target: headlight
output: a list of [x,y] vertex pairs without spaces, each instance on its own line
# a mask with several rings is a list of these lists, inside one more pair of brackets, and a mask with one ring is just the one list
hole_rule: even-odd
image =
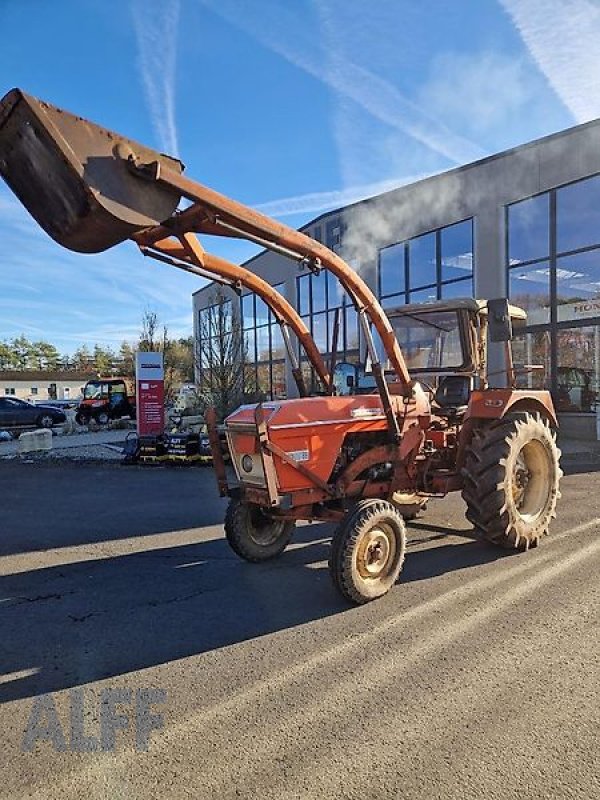
[[253,460],[251,456],[245,453],[241,460],[241,465],[243,470],[248,473],[252,472],[253,468]]

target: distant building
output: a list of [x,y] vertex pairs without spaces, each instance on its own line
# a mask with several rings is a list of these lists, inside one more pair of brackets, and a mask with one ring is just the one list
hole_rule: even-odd
[[8,371],[0,371],[0,396],[4,395],[13,396],[25,400],[36,401],[54,399],[77,399],[82,393],[82,387],[94,374],[89,372],[70,371],[28,370],[19,371],[12,370]]
[[[596,435],[596,408],[600,406],[600,120],[593,121],[322,215],[302,227],[302,231],[339,253],[360,272],[386,309],[400,304],[474,295],[482,299],[506,296],[529,313],[527,326],[513,341],[516,362],[541,365],[542,369],[524,376],[521,383],[532,388],[546,387],[552,391],[564,428],[585,437]],[[351,360],[364,359],[364,344],[358,330],[356,312],[329,274],[311,275],[280,255],[265,251],[246,262],[246,267],[260,275],[285,295],[303,317],[322,353],[328,357],[331,347],[333,311],[342,311],[338,357]],[[246,371],[267,397],[293,396],[295,389],[277,325],[260,299],[243,292],[241,299],[225,288],[243,328],[247,357]],[[214,285],[208,285],[193,294],[195,336],[208,327],[200,323],[212,310]],[[498,346],[490,352],[490,368],[500,363]]]

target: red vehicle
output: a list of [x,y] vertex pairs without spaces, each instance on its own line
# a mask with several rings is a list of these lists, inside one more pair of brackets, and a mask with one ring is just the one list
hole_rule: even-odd
[[101,425],[106,425],[111,420],[117,419],[128,416],[134,419],[136,414],[136,400],[132,382],[128,378],[118,377],[91,379],[84,386],[82,399],[78,407],[76,415],[76,422],[81,425],[87,425],[92,419]]

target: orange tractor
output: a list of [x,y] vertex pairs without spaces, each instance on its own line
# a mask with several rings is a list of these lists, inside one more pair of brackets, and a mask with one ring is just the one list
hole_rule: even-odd
[[[311,238],[183,176],[182,163],[14,89],[0,101],[0,173],[39,224],[61,245],[81,253],[100,252],[131,238],[144,254],[202,276],[258,293],[270,306],[282,330],[300,398],[243,406],[224,421],[236,480],[229,480],[222,458],[214,413],[208,423],[220,494],[231,497],[225,521],[227,540],[238,555],[254,563],[278,556],[289,543],[297,519],[336,521],[329,564],[334,583],[347,599],[360,604],[385,594],[399,578],[404,559],[406,538],[404,518],[416,514],[428,500],[460,489],[466,502],[468,518],[483,537],[500,546],[526,550],[547,533],[559,497],[560,455],[555,443],[556,416],[548,392],[514,389],[516,370],[511,360],[511,318],[523,316],[503,299],[481,303],[470,299],[429,306],[406,306],[386,315],[370,288],[341,257]],[[206,252],[195,234],[244,238],[259,244],[315,272],[326,269],[338,279],[357,312],[367,358],[367,372],[349,364],[326,364],[303,322],[289,302],[252,272]],[[506,388],[490,388],[486,366],[486,340],[504,342]],[[291,331],[296,336],[321,383],[320,391],[309,397]],[[183,210],[177,210],[182,198],[189,202]]]

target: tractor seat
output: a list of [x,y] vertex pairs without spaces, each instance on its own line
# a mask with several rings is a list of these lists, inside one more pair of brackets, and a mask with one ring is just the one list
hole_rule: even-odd
[[434,411],[437,415],[448,418],[458,418],[463,416],[467,409],[470,395],[471,385],[471,378],[468,376],[462,376],[450,375],[441,378],[433,399],[436,406]]

